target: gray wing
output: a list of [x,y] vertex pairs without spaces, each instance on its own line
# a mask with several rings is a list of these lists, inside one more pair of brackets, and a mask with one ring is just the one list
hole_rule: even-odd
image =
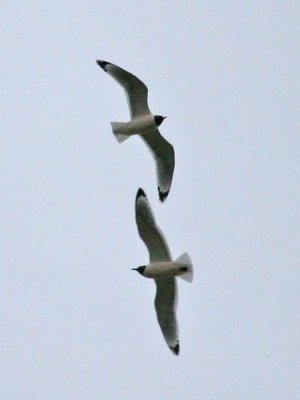
[[177,287],[175,278],[172,277],[168,278],[155,279],[157,290],[156,288],[155,307],[158,321],[163,335],[166,342],[173,353],[177,355],[179,354],[179,340],[177,322],[176,317],[177,295]]
[[142,115],[150,113],[147,100],[148,94],[148,89],[145,84],[134,75],[119,67],[115,65],[105,61],[97,60],[97,64],[106,72],[116,80],[123,88],[125,92],[129,106],[130,112],[132,118]]
[[171,257],[169,249],[165,238],[163,234],[157,226],[151,209],[148,200],[144,191],[140,188],[137,193],[135,202],[136,220],[137,225],[139,234],[141,238],[144,242],[148,250],[149,254],[150,262],[171,261]]
[[158,130],[157,130],[152,134],[141,135],[142,138],[147,145],[151,152],[154,158],[156,163],[156,167],[158,186],[159,197],[161,201],[165,200],[170,190],[172,182],[174,169],[175,165],[175,155],[173,146],[166,140],[162,137]]

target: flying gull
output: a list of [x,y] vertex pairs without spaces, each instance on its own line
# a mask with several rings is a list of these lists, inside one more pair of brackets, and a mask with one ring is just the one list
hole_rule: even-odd
[[120,144],[122,142],[132,135],[140,135],[150,150],[155,160],[158,185],[159,200],[164,201],[169,193],[172,181],[175,163],[174,148],[167,140],[163,138],[158,129],[158,128],[166,117],[159,115],[154,115],[150,112],[147,99],[148,93],[148,89],[145,84],[134,75],[111,63],[97,59],[97,64],[107,73],[116,80],[124,89],[127,99],[131,117],[130,122],[111,122],[112,131]]
[[179,354],[179,339],[176,316],[177,296],[177,291],[176,278],[177,276],[191,282],[193,278],[193,269],[192,262],[186,252],[174,261],[172,260],[168,246],[163,234],[156,223],[145,193],[140,187],[137,193],[135,203],[136,221],[139,233],[149,252],[150,264],[132,268],[145,277],[154,279],[156,284],[156,289],[155,306],[158,322],[165,340],[172,352],[177,355]]

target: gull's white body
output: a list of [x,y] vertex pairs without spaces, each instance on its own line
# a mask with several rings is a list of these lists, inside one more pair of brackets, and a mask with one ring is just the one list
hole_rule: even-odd
[[[167,197],[171,187],[175,164],[175,155],[173,146],[160,134],[158,128],[165,117],[154,115],[150,112],[148,105],[148,88],[140,79],[127,71],[111,63],[98,59],[97,63],[104,71],[118,82],[123,88],[125,92],[131,117],[130,122],[111,122],[112,131],[120,144],[129,137],[133,135],[139,135],[148,147],[156,163],[156,168],[159,197],[163,202]],[[162,118],[155,121],[156,117]]]
[[151,114],[147,114],[149,115],[143,115],[139,117],[137,117],[125,123],[121,123],[120,126],[115,129],[115,133],[128,136],[131,135],[142,135],[149,134],[153,133],[153,129],[156,129],[156,125],[154,120],[154,116]]
[[185,253],[174,261],[172,260],[166,239],[156,223],[146,196],[143,190],[139,189],[137,193],[135,202],[136,220],[138,231],[141,238],[144,242],[149,252],[150,264],[135,268],[139,273],[148,278],[153,278],[156,285],[155,308],[159,325],[165,340],[168,346],[174,354],[179,355],[179,338],[176,315],[177,297],[177,288],[176,277],[178,276],[186,280],[191,282],[193,277],[193,268],[189,256]]
[[170,261],[171,262],[163,262],[151,263],[147,265],[144,271],[143,276],[147,277],[148,278],[154,278],[173,277],[183,275],[187,272],[189,265],[175,261],[174,262]]

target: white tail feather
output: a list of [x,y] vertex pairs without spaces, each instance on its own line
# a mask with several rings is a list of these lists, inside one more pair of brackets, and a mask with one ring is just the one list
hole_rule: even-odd
[[186,253],[184,253],[174,261],[178,264],[182,264],[182,266],[187,267],[187,271],[180,275],[177,276],[189,282],[192,282],[193,280],[193,266],[190,258],[188,254]]
[[121,143],[127,139],[130,135],[123,134],[121,131],[122,126],[126,124],[127,123],[119,122],[111,122],[111,126],[113,133],[115,136],[118,142]]

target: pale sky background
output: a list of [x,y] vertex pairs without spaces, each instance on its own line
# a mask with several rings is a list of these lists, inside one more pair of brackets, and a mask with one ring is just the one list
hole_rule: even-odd
[[[300,208],[299,68],[300,4],[295,1],[93,1],[22,1],[1,1],[1,176],[0,363],[1,369],[0,398],[7,400],[94,400],[98,399],[247,400],[296,400],[300,398],[299,300],[300,278]],[[153,304],[155,288],[153,283],[129,269],[148,262],[148,252],[138,235],[134,217],[134,199],[139,186],[146,191],[158,223],[166,235],[174,258],[187,250],[194,263],[195,279],[192,285],[179,280],[178,317],[181,341],[181,354],[177,359],[166,347],[157,323]],[[132,138],[119,146],[111,132],[109,121],[127,121],[129,114],[123,90],[95,64],[96,58],[111,61],[135,74],[148,85],[151,112],[168,116],[160,131],[175,147],[176,165],[172,189],[165,204],[160,204],[157,196],[154,163],[147,149],[139,138]]]

